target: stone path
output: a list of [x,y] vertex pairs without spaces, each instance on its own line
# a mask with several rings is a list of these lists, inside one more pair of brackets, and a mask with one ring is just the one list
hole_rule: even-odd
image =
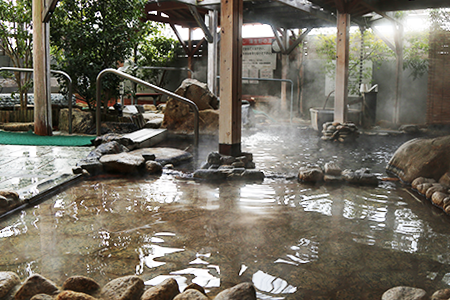
[[70,179],[73,176],[72,169],[80,159],[85,158],[89,152],[94,148],[92,147],[67,147],[45,146],[28,146],[6,145],[0,145],[0,190],[6,189],[18,192],[22,198],[26,199],[36,195],[44,189],[57,185],[62,181]]

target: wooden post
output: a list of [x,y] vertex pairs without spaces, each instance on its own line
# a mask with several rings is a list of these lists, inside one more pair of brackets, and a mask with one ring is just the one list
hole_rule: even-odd
[[399,108],[402,95],[402,86],[403,64],[403,26],[400,24],[395,24],[395,42],[396,64],[396,84],[394,109],[393,120],[393,124],[398,125],[400,121],[400,112]]
[[243,0],[221,0],[221,31],[220,66],[220,100],[219,123],[219,153],[226,155],[237,156],[241,154],[241,127],[242,61],[242,38],[241,33],[243,14]]
[[50,72],[49,37],[49,23],[43,23],[42,13],[44,6],[43,0],[32,0],[33,16],[33,60],[34,70],[33,74],[34,86],[34,128],[35,134],[43,136],[48,136],[52,135],[51,103],[50,92]]
[[[193,70],[193,57],[192,40],[192,28],[189,27],[188,36],[188,68],[191,70]],[[191,78],[192,76],[191,72],[188,72],[188,78]]]
[[208,58],[207,79],[207,83],[210,90],[213,94],[217,94],[217,56],[218,58],[217,49],[217,40],[218,14],[218,10],[209,11],[209,31],[211,32],[213,39],[212,43],[208,43]]
[[[281,54],[281,68],[282,66],[281,75],[281,79],[287,79],[287,77],[289,66],[289,53],[282,51]],[[287,90],[287,83],[282,81],[281,86],[281,106],[280,104],[281,112],[282,114],[287,111],[288,111]],[[289,45],[289,40],[288,36],[289,34],[287,30],[283,29],[282,41],[284,46],[284,49],[288,49]]]
[[337,17],[337,28],[336,71],[335,92],[334,115],[334,122],[345,123],[347,120],[348,80],[349,52],[349,37],[350,15],[346,13],[340,13],[338,10]]

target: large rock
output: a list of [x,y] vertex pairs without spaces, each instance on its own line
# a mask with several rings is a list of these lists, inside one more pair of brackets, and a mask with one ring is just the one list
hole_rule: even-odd
[[56,300],[97,300],[97,298],[95,298],[87,294],[79,292],[71,291],[62,291],[56,298]]
[[19,197],[19,196],[16,192],[12,191],[3,190],[1,191],[0,192],[0,214],[4,213],[13,209],[19,206],[24,203]]
[[208,300],[210,299],[199,291],[195,289],[189,289],[178,295],[172,300]]
[[12,272],[0,272],[0,299],[1,299],[6,296],[11,289],[17,285],[20,284],[20,279],[16,273]]
[[402,286],[398,286],[390,289],[384,293],[383,294],[381,299],[384,300],[423,300],[428,299],[426,296],[426,292],[422,289],[411,287]]
[[184,80],[180,86],[175,92],[175,93],[188,99],[194,102],[198,106],[199,110],[212,109],[218,109],[218,100],[216,96],[209,91],[207,84],[201,82],[195,79],[188,79],[190,78]]
[[[201,132],[207,134],[216,134],[218,129],[218,103],[217,97],[210,92],[206,84],[200,82],[194,79],[186,79],[175,92],[175,93],[192,101],[196,104],[199,110],[199,127]],[[177,133],[186,134],[192,133],[194,129],[194,113],[188,104],[172,98],[168,98],[166,105],[162,127]]]
[[450,170],[450,163],[449,154],[450,144],[450,136],[446,136],[432,139],[414,139],[405,143],[398,148],[389,162],[387,168],[387,172],[396,176],[406,183],[410,183],[415,179],[419,177],[433,178],[437,181]]
[[323,170],[319,167],[301,167],[298,174],[298,179],[300,182],[315,183],[323,181],[324,175]]
[[145,285],[143,281],[138,276],[132,275],[130,276],[122,277],[111,281],[104,286],[102,292],[102,298],[110,300],[139,300],[144,290]]
[[87,158],[97,158],[97,159],[104,155],[109,154],[115,154],[123,152],[127,152],[130,150],[129,149],[118,142],[116,141],[113,141],[101,144],[95,149],[88,154]]
[[27,300],[34,296],[38,294],[44,294],[53,295],[58,292],[58,287],[52,282],[38,274],[34,274],[28,278],[25,282],[16,293],[14,297],[15,300]]
[[[89,129],[93,127],[94,123],[94,119],[92,113],[83,111],[77,108],[72,108],[72,131],[75,133],[87,133]],[[69,109],[61,109],[59,119],[59,130],[67,132],[69,131]]]
[[96,148],[102,144],[104,144],[110,142],[115,141],[131,150],[135,148],[135,143],[129,138],[123,136],[123,135],[115,133],[107,133],[107,134],[100,136],[99,136],[95,139],[93,143]]
[[160,284],[156,286],[152,287],[145,291],[146,292],[142,295],[141,300],[172,300],[174,297],[180,293],[178,284],[175,279],[171,278],[170,278],[164,281]]
[[84,276],[72,276],[65,280],[62,287],[63,290],[70,290],[76,292],[80,292],[88,294],[92,294],[100,289],[100,285],[92,279]]
[[237,285],[229,289],[223,291],[217,295],[214,299],[217,300],[256,300],[256,291],[253,285],[250,283],[245,282]]
[[207,109],[199,112],[199,130],[201,134],[217,135],[219,128],[219,111],[217,110],[211,109]]
[[104,171],[109,172],[124,173],[128,174],[133,173],[137,173],[145,167],[145,160],[143,156],[134,155],[126,152],[115,154],[109,154],[102,156],[99,160],[103,167]]
[[133,150],[128,154],[135,155],[145,157],[151,155],[155,155],[155,161],[163,165],[170,164],[177,165],[192,159],[192,154],[188,152],[181,150],[173,148],[159,147],[153,148],[145,148]]

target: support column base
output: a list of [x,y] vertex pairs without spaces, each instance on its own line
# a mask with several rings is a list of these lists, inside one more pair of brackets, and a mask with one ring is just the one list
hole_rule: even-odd
[[242,152],[241,149],[241,143],[236,143],[238,144],[219,144],[219,153],[223,155],[233,156],[235,157],[240,156]]

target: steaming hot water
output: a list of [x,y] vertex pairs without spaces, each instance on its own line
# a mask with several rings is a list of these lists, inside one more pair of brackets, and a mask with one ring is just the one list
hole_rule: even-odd
[[[362,136],[352,145],[321,142],[316,134],[308,129],[296,128],[284,130],[244,132],[242,150],[253,153],[256,166],[269,176],[261,183],[245,183],[239,182],[207,183],[183,179],[168,171],[160,176],[129,179],[125,178],[85,181],[34,207],[0,221],[1,271],[15,271],[23,279],[33,273],[38,273],[60,285],[69,276],[86,275],[103,284],[120,276],[137,274],[150,286],[174,276],[182,289],[191,282],[200,284],[213,295],[242,281],[253,281],[260,299],[379,299],[384,291],[395,286],[404,285],[424,288],[429,293],[450,286],[449,218],[426,201],[415,197],[404,187],[397,183],[386,181],[375,187],[364,187],[335,185],[313,186],[299,183],[292,178],[301,166],[335,162],[343,168],[357,169],[367,167],[382,176],[388,160],[394,152],[409,137]],[[217,143],[206,145],[204,140],[200,148],[200,159],[205,160],[208,152],[216,149]]]

